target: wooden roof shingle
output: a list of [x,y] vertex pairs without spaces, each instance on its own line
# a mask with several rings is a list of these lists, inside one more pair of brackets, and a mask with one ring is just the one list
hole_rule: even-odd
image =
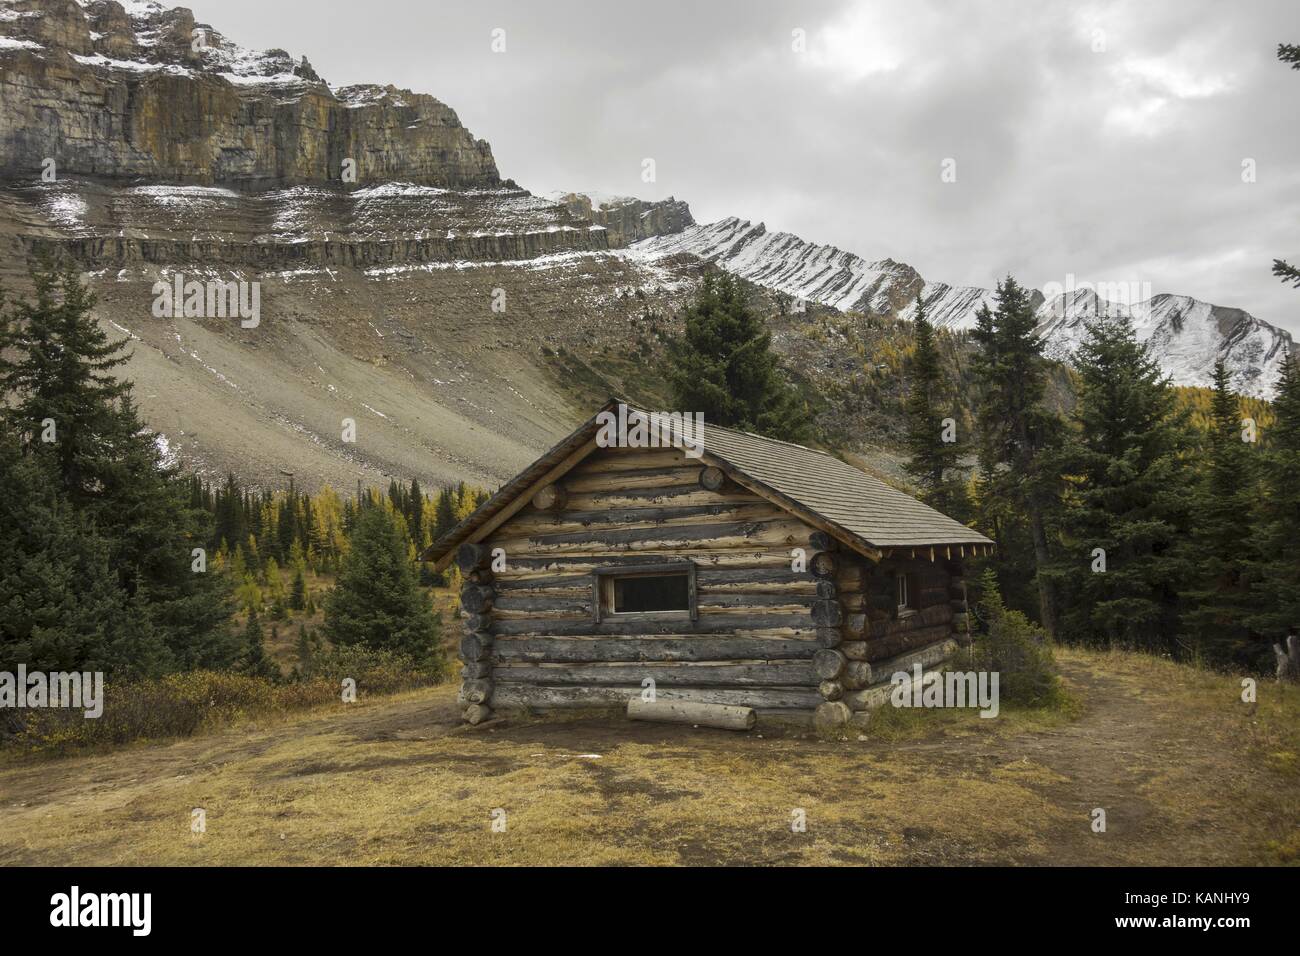
[[[880,549],[967,545],[992,546],[992,540],[907,494],[825,452],[798,445],[705,423],[701,466],[718,465],[737,482],[780,503],[800,517],[836,531],[835,536],[861,551],[878,556]],[[493,521],[504,511],[518,510],[518,499],[544,479],[556,481],[556,469],[567,470],[593,450],[601,413],[616,410],[620,400],[611,399],[599,412],[503,486],[496,494],[429,548],[425,555],[444,567],[459,544],[484,538],[499,522]],[[629,413],[649,414],[628,402]]]

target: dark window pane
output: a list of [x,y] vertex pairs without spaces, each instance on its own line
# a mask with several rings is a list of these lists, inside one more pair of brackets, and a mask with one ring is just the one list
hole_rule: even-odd
[[689,610],[688,577],[685,573],[669,575],[614,577],[614,612],[664,611],[669,610]]

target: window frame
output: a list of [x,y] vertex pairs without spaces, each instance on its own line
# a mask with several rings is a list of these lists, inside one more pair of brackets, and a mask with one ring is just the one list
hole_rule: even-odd
[[[698,620],[698,593],[696,581],[696,565],[691,560],[648,565],[610,566],[597,568],[592,571],[592,605],[594,622],[599,624],[605,621],[620,620]],[[685,575],[687,579],[687,592],[688,608],[671,610],[618,612],[613,610],[613,583],[616,578],[670,576]]]
[[[917,613],[919,609],[916,603],[915,584],[914,576],[911,572],[903,571],[897,571],[895,577],[896,619],[901,619]],[[899,598],[903,599],[900,603]]]

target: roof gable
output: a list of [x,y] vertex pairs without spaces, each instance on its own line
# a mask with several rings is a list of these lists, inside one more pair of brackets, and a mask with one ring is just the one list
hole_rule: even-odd
[[[704,423],[701,464],[719,466],[735,482],[872,558],[879,558],[881,548],[959,545],[991,546],[990,539],[904,493],[823,451]],[[427,550],[439,568],[445,567],[461,542],[482,540],[527,504],[536,489],[557,480],[597,449],[596,437],[607,414],[616,410],[621,402],[613,398],[585,423],[503,486],[497,493]],[[626,402],[629,416],[652,414]]]

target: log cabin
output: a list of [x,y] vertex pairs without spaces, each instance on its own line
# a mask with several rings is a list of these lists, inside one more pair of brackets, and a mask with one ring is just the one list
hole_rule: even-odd
[[[828,729],[865,720],[870,710],[888,700],[892,673],[937,665],[970,637],[963,561],[992,551],[990,539],[826,452],[707,424],[700,433],[657,442],[659,415],[613,401],[504,486],[425,553],[440,571],[456,561],[462,573],[461,701],[466,721],[478,724],[498,711],[540,713],[560,709],[620,709],[652,687],[654,699],[751,708],[750,724],[793,721]],[[609,441],[615,414],[649,425],[635,442]]]

